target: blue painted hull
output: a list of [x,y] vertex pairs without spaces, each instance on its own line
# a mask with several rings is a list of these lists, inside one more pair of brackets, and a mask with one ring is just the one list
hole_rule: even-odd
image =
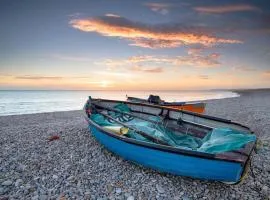
[[167,172],[172,174],[191,177],[200,179],[221,181],[228,182],[237,182],[240,180],[243,169],[243,166],[239,163],[220,160],[203,158],[194,156],[190,156],[146,147],[126,142],[113,137],[112,137],[96,127],[90,124],[89,127],[90,131],[100,143],[104,145],[106,148],[124,158],[153,169],[163,172]]

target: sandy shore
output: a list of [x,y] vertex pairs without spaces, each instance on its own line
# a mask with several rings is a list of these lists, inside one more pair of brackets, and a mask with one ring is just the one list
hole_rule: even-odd
[[[175,176],[168,174],[163,174],[131,163],[109,152],[97,142],[88,132],[87,125],[82,116],[81,111],[61,112],[13,116],[0,117],[0,199],[6,198],[15,199],[66,199],[175,199],[270,199],[270,90],[255,90],[251,91],[241,91],[241,97],[208,101],[206,112],[208,114],[227,118],[245,124],[251,128],[263,143],[260,147],[258,153],[253,155],[252,164],[252,172],[241,184],[230,186],[215,182],[202,181],[189,178]],[[50,142],[46,139],[52,135],[59,135],[61,139]]]

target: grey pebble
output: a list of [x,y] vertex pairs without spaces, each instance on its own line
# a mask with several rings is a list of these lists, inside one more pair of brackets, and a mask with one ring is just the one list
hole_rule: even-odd
[[165,192],[164,188],[157,184],[156,187],[157,191],[160,193],[164,193]]
[[190,198],[186,196],[184,196],[183,195],[182,200],[190,200]]
[[18,187],[23,183],[23,180],[21,179],[17,179],[15,183],[15,186]]
[[266,185],[262,187],[262,193],[265,195],[270,195],[270,192],[268,186],[267,187]]
[[[252,155],[252,170],[256,178],[249,175],[241,184],[230,186],[221,183],[208,181],[201,181],[189,178],[162,173],[129,162],[110,152],[96,141],[89,131],[81,111],[61,112],[0,117],[0,136],[3,142],[0,146],[1,157],[0,174],[0,196],[8,196],[12,199],[29,199],[33,198],[44,199],[57,199],[63,193],[66,199],[92,199],[103,198],[119,200],[152,199],[156,197],[163,200],[172,199],[178,200],[203,199],[268,199],[270,191],[269,186],[270,152],[270,139],[269,135],[270,129],[269,119],[270,101],[270,91],[262,94],[251,94],[233,98],[207,101],[206,114],[227,118],[251,127],[255,134],[259,134],[265,145],[261,147],[260,153]],[[46,142],[48,137],[55,134],[61,134],[59,141]],[[7,180],[12,182],[5,185]]]
[[14,183],[10,180],[9,180],[2,182],[2,186],[10,186]]
[[40,195],[39,199],[41,200],[45,200],[48,199],[48,196],[46,195]]
[[53,178],[54,179],[58,179],[58,176],[57,175],[53,175],[52,179]]
[[126,199],[129,200],[134,200],[135,199],[134,196],[130,196]]
[[30,199],[33,200],[39,200],[39,196],[37,195],[35,196],[34,196]]
[[116,194],[120,194],[122,192],[121,188],[116,188]]
[[0,195],[3,195],[5,190],[3,189],[5,188],[0,187]]

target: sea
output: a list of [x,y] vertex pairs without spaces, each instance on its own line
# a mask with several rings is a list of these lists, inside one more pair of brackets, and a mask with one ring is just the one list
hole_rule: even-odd
[[218,99],[236,97],[240,96],[238,93],[230,91],[219,90],[197,91],[68,91],[64,90],[58,91],[59,90],[48,91],[43,90],[39,91],[27,90],[0,90],[0,116],[28,114],[48,112],[63,111],[78,110],[82,109],[84,104],[90,95],[93,98],[101,98],[117,100],[126,100],[126,96],[130,96],[142,98],[148,98],[149,94],[159,95],[163,100],[168,101],[176,101],[180,102],[187,101],[198,101],[212,99]]

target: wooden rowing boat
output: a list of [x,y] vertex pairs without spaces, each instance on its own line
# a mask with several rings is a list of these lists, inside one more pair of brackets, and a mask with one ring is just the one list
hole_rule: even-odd
[[144,99],[135,97],[131,97],[127,96],[127,101],[135,102],[140,103],[145,103],[164,106],[166,107],[173,108],[180,110],[184,110],[197,113],[203,113],[205,109],[205,103],[199,102],[166,102],[163,100],[161,100],[159,96],[150,95],[148,99]]
[[[89,125],[90,131],[98,141],[111,151],[121,156],[126,159],[156,170],[173,174],[201,179],[212,180],[233,183],[237,183],[241,180],[245,173],[248,162],[256,141],[256,137],[248,127],[228,120],[200,114],[154,105],[140,103],[119,101],[102,99],[91,99],[90,96],[84,107],[84,115]],[[207,138],[212,137],[215,131],[219,134],[218,130],[222,130],[225,128],[239,132],[242,137],[249,138],[249,141],[236,148],[228,150],[223,150],[217,153],[209,152],[200,149],[208,142]],[[205,141],[199,146],[191,147],[188,139],[184,142],[179,139],[177,145],[168,139],[167,133],[173,133],[176,137],[181,138],[189,137],[195,139],[194,141]],[[153,133],[152,129],[160,130],[161,126],[164,134],[162,137],[148,133]],[[232,145],[227,141],[222,147]],[[119,105],[127,110],[120,109]],[[141,124],[150,124],[148,127]],[[157,118],[161,120],[153,120]],[[151,127],[151,131],[147,130]]]

